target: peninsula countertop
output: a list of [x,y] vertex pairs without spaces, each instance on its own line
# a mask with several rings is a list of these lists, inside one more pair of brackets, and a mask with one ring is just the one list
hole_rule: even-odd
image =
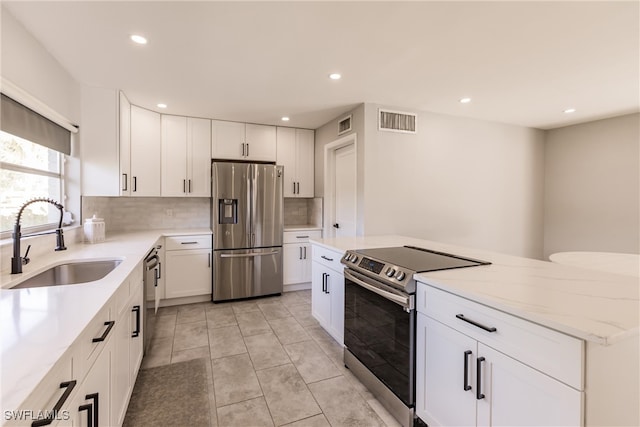
[[491,262],[491,265],[415,274],[416,280],[516,316],[584,340],[602,345],[608,345],[629,337],[637,339],[640,328],[640,284],[637,277],[597,271],[532,259],[401,236],[389,235],[385,236],[365,236],[321,239],[312,239],[312,243],[343,252],[347,250],[411,245]]

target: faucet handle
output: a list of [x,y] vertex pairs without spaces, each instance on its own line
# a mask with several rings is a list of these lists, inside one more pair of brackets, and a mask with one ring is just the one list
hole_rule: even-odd
[[28,258],[28,254],[30,250],[31,246],[32,245],[28,245],[27,249],[23,258],[22,259],[22,264],[25,265],[29,263],[30,262],[30,258]]

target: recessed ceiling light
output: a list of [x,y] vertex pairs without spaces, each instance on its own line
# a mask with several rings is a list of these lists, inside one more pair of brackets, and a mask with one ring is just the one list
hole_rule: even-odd
[[341,74],[337,73],[333,73],[329,75],[329,78],[333,80],[337,80],[341,79]]
[[291,118],[285,116],[280,119],[283,121],[289,121],[290,119]]
[[463,98],[462,98],[458,101],[461,103],[469,103],[471,102],[471,98],[467,97]]
[[167,108],[167,104],[162,103],[158,103],[157,106],[159,108]]
[[570,109],[566,109],[565,108],[564,113],[571,114],[569,113],[573,113],[577,110],[574,108],[568,108]]
[[130,37],[132,41],[138,44],[147,44],[147,39],[144,37],[140,35],[131,35],[131,37]]

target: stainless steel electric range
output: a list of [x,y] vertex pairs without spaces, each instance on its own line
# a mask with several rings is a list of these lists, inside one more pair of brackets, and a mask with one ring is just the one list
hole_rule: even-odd
[[344,272],[345,284],[344,363],[378,399],[403,426],[412,426],[415,418],[415,299],[416,283],[413,277],[415,273],[486,265],[491,263],[411,246],[346,251],[341,261],[345,266]]

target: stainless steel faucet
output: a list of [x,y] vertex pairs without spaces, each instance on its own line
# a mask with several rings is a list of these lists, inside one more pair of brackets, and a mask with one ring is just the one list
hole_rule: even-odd
[[[56,244],[55,251],[61,251],[67,249],[64,243],[64,239],[62,227],[63,213],[64,206],[51,199],[43,198],[36,198],[26,202],[20,209],[17,215],[16,222],[14,226],[14,230],[12,235],[13,243],[13,256],[11,262],[11,274],[17,274],[22,273],[22,266],[29,263],[28,253],[30,249],[31,245],[29,245],[24,257],[21,256],[21,246],[20,248],[21,237],[35,236],[56,233]],[[27,206],[36,202],[44,202],[52,204],[59,209],[60,213],[58,228],[54,231],[39,233],[34,233],[22,236],[21,231],[21,227],[20,222],[22,213]]]

